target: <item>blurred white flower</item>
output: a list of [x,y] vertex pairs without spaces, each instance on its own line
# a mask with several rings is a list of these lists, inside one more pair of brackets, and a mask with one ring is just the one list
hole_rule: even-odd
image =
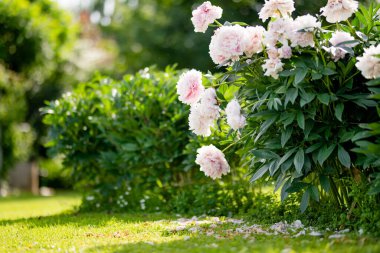
[[228,125],[234,130],[237,130],[244,127],[246,123],[246,119],[241,113],[241,107],[239,103],[236,99],[234,99],[228,103],[225,112],[226,110],[227,121]]
[[211,42],[209,46],[209,52],[212,59],[215,64],[227,64],[229,60],[235,61],[239,60],[240,56],[243,55],[245,48],[245,28],[238,25],[232,26],[223,26],[217,29],[211,39]]
[[363,56],[357,58],[358,62],[356,63],[356,67],[361,71],[363,76],[368,79],[373,79],[380,78],[380,45],[374,46],[374,45],[369,48],[365,49]]
[[326,20],[330,23],[334,23],[344,21],[351,17],[358,9],[358,2],[353,0],[328,0],[328,2],[326,6],[322,8],[321,9],[322,15],[326,17]]
[[252,57],[253,54],[258,53],[263,51],[263,35],[265,31],[265,29],[261,26],[257,26],[253,27],[247,27],[245,28],[244,49],[245,54],[249,57]]
[[216,19],[220,19],[222,17],[223,9],[217,6],[213,6],[208,0],[207,2],[205,2],[192,12],[192,16],[191,20],[195,28],[195,32],[198,32],[205,33],[205,32],[210,24],[214,23]]
[[263,21],[265,21],[270,18],[287,17],[289,17],[295,9],[294,6],[294,1],[292,0],[266,0],[264,5],[260,12],[259,13],[259,18]]
[[283,65],[284,65],[279,58],[271,58],[267,59],[262,67],[265,72],[264,75],[273,77],[274,79],[278,79],[279,75],[279,74],[283,69]]
[[216,92],[214,88],[207,88],[204,92],[199,103],[193,104],[190,110],[189,121],[190,130],[191,130],[197,135],[206,137],[211,135],[211,128],[214,124],[215,120],[220,116],[220,110],[217,104],[216,96]]
[[283,45],[282,47],[278,49],[279,57],[279,58],[284,59],[290,59],[292,56],[292,49],[291,47],[287,45]]
[[297,17],[294,21],[293,24],[293,31],[291,34],[291,42],[292,42],[291,46],[293,47],[297,46],[306,47],[308,46],[313,47],[315,46],[314,37],[313,31],[317,28],[321,28],[321,24],[322,23],[318,22],[317,18],[309,14],[306,15]]
[[214,146],[212,145],[208,145],[210,146],[204,146],[197,150],[198,155],[197,153],[196,163],[201,166],[200,170],[204,172],[206,176],[208,176],[215,180],[215,179],[223,177],[221,176],[223,175],[227,175],[230,171],[230,167],[228,163],[225,158],[224,154],[218,149]]
[[179,96],[179,100],[184,103],[190,105],[195,103],[199,100],[201,96],[204,91],[204,87],[202,84],[202,73],[196,70],[192,69],[192,70],[186,72],[181,75],[179,80],[177,84],[177,93]]
[[282,45],[288,45],[288,40],[289,40],[294,29],[293,28],[293,20],[289,18],[279,18],[274,21],[270,23],[269,22],[268,30],[265,32],[264,37],[264,44],[268,47],[276,47],[279,41]]
[[340,31],[336,31],[332,36],[330,40],[329,41],[332,46],[329,48],[323,48],[327,51],[330,52],[334,61],[338,61],[339,59],[343,59],[348,52],[343,48],[351,48],[355,46],[357,44],[353,43],[343,43],[355,40],[349,33]]

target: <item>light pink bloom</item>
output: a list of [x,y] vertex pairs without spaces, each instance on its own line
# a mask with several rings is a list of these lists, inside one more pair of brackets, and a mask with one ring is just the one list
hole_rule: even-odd
[[343,47],[349,48],[353,48],[356,44],[354,43],[350,43],[342,45],[341,44],[341,43],[355,40],[349,33],[340,31],[336,31],[332,36],[330,40],[329,41],[332,46],[329,48],[323,48],[327,51],[331,53],[332,57],[332,58],[335,62],[339,60],[339,59],[343,59],[347,53],[347,52]]
[[221,176],[223,175],[227,175],[230,171],[230,167],[223,153],[213,145],[208,145],[210,146],[204,146],[198,149],[197,152],[196,163],[201,166],[200,170],[204,172],[206,176],[208,176],[215,180],[215,179],[223,177]]
[[357,58],[358,62],[356,63],[356,67],[361,71],[363,76],[368,79],[373,79],[380,78],[380,45],[374,46],[374,45],[369,48],[365,49],[365,54],[364,52],[363,56]]
[[214,63],[218,64],[222,64],[226,65],[230,61],[237,61],[241,55],[243,55],[245,48],[245,28],[238,25],[232,26],[223,26],[217,29],[212,37],[211,42],[209,48],[209,52],[212,59]]
[[190,105],[195,103],[199,100],[201,96],[204,91],[204,87],[202,84],[202,73],[193,69],[182,74],[177,84],[177,93],[179,96],[179,100],[184,103]]
[[276,59],[280,57],[279,50],[277,48],[273,47],[267,47],[266,53],[267,51],[268,58],[272,59]]
[[279,74],[283,69],[283,65],[284,65],[279,58],[272,58],[268,59],[267,59],[262,67],[265,72],[264,75],[273,77],[274,79],[278,79],[279,75]]
[[220,19],[222,17],[223,9],[217,6],[213,6],[208,0],[207,2],[205,2],[192,12],[192,16],[191,20],[195,28],[195,32],[198,32],[205,33],[205,32],[210,24],[214,23],[216,19]]
[[189,126],[193,133],[199,136],[202,136],[207,137],[211,135],[211,128],[214,123],[211,119],[204,114],[204,111],[201,104],[199,103],[195,103],[191,108],[189,118]]
[[245,30],[244,52],[248,57],[252,57],[253,54],[262,52],[263,50],[263,35],[265,31],[265,29],[261,26],[256,26],[254,27],[246,27]]
[[279,42],[283,45],[288,45],[288,40],[289,40],[294,29],[293,28],[293,20],[289,18],[279,18],[274,21],[269,23],[268,30],[265,32],[264,37],[264,44],[268,47],[276,47]]
[[211,135],[211,128],[220,115],[220,110],[218,104],[217,106],[216,92],[214,88],[209,88],[204,91],[199,102],[192,105],[189,117],[189,125],[190,129],[197,135],[204,136],[206,137]]
[[264,5],[260,12],[259,13],[259,17],[263,22],[270,18],[289,17],[290,17],[293,11],[295,10],[294,5],[294,1],[292,0],[266,0]]
[[282,47],[278,49],[279,57],[279,58],[284,59],[290,59],[292,56],[292,49],[291,47],[287,45],[283,45]]
[[358,9],[358,2],[353,0],[328,0],[328,2],[326,6],[322,8],[321,9],[322,14],[321,15],[325,16],[327,21],[330,23],[334,23],[344,21],[351,17]]
[[308,46],[313,47],[315,46],[314,38],[314,34],[313,33],[316,28],[321,28],[321,23],[317,21],[317,18],[312,16],[309,14],[306,15],[297,17],[294,21],[293,24],[293,32],[291,35],[291,42],[292,42],[291,46],[293,47],[297,46],[306,47]]
[[227,121],[228,125],[234,130],[237,130],[244,127],[246,123],[246,119],[241,113],[241,107],[239,103],[236,99],[234,99],[228,103],[225,112],[226,110]]

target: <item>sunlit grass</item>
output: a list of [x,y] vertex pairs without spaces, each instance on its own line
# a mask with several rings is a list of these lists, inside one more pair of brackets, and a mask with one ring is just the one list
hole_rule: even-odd
[[[281,235],[276,236],[256,235],[245,236],[227,233],[227,229],[235,229],[241,225],[229,223],[221,224],[211,229],[208,225],[204,225],[202,233],[192,233],[188,231],[176,231],[178,224],[174,221],[178,219],[176,215],[158,214],[116,214],[94,213],[77,213],[68,211],[80,202],[80,196],[72,194],[67,194],[48,198],[36,197],[29,197],[0,199],[0,252],[138,252],[144,253],[157,252],[191,252],[304,252],[380,252],[380,245],[373,239],[361,238],[351,235],[339,240],[331,240],[326,238],[304,237],[295,238]],[[214,231],[213,235],[207,236],[204,231]]]

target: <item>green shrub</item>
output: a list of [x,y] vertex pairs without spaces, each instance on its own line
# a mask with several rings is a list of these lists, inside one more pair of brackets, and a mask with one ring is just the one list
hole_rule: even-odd
[[66,94],[63,98],[51,103],[44,111],[46,115],[43,121],[50,126],[50,145],[52,153],[64,155],[64,164],[72,169],[72,179],[79,189],[88,191],[86,204],[91,207],[91,198],[95,198],[101,209],[121,210],[126,206],[124,197],[128,199],[127,209],[138,209],[145,205],[139,202],[146,197],[146,207],[153,208],[160,205],[170,197],[171,188],[186,184],[193,179],[194,167],[187,167],[184,161],[187,156],[184,152],[185,146],[189,141],[188,125],[185,108],[178,102],[175,87],[178,75],[176,70],[167,67],[166,73],[147,69],[135,75],[126,75],[121,82],[99,76],[91,82],[80,85],[71,93]]

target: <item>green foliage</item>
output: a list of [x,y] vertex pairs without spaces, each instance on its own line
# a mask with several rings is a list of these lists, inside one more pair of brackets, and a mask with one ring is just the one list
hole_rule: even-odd
[[74,38],[75,34],[69,29],[72,25],[70,16],[61,10],[49,0],[40,0],[36,1],[20,0],[15,1],[11,0],[5,0],[0,2],[0,26],[2,30],[0,37],[0,58],[3,64],[8,68],[18,73],[32,74],[41,81],[57,68],[57,64],[63,59],[70,48],[70,43]]
[[23,85],[18,77],[12,72],[5,69],[0,64],[0,178],[4,177],[9,169],[13,166],[15,161],[27,159],[34,139],[34,136],[29,125],[23,122],[23,118],[25,114],[25,104],[26,104]]
[[[32,153],[37,154],[41,152],[39,144],[40,140],[44,134],[44,129],[41,125],[39,110],[45,100],[53,99],[59,95],[66,83],[73,79],[73,73],[68,73],[68,55],[76,35],[76,29],[73,25],[71,18],[67,13],[58,8],[56,4],[49,0],[16,0],[5,0],[0,2],[0,26],[1,30],[0,39],[0,82],[1,88],[4,92],[0,93],[0,102],[8,116],[1,115],[2,135],[2,140],[0,144],[4,152],[5,162],[0,174],[0,178],[5,177],[7,171],[19,158],[28,159]],[[17,142],[23,152],[13,151]],[[11,155],[17,153],[21,155]]]
[[100,193],[107,201],[116,202],[109,198],[121,190],[124,194],[130,188],[136,189],[136,193],[143,197],[145,188],[150,189],[164,187],[173,182],[181,173],[182,151],[188,137],[186,133],[187,123],[184,116],[185,111],[176,100],[175,82],[176,72],[168,68],[166,72],[162,73],[146,69],[135,76],[125,76],[120,82],[99,76],[91,82],[80,85],[71,93],[67,93],[63,98],[52,103],[43,111],[47,114],[43,121],[51,126],[50,133],[52,152],[63,154],[66,166],[72,167],[72,178],[80,187],[86,189],[101,188]]

